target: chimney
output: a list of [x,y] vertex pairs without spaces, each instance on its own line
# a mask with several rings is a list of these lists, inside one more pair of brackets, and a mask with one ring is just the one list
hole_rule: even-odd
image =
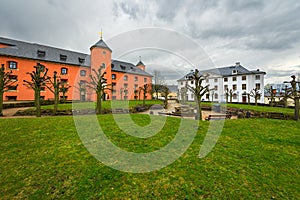
[[236,62],[236,67],[239,67],[240,66],[240,62]]
[[257,73],[258,72],[261,70],[257,69]]

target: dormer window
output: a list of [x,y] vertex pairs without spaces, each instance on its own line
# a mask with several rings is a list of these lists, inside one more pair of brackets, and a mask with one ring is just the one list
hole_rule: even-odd
[[8,65],[9,63],[9,69],[17,69],[17,62],[11,61],[9,61]]
[[101,66],[102,69],[105,69],[106,66],[105,63],[102,63]]
[[114,64],[111,64],[111,68],[114,68]]
[[65,55],[60,54],[60,61],[66,61],[67,60],[67,56]]
[[85,59],[84,58],[80,58],[79,56],[78,61],[80,64],[84,63]]
[[126,68],[127,67],[122,65],[120,66],[122,70],[125,70]]
[[235,68],[232,72],[232,74],[237,74],[237,70]]
[[37,52],[37,56],[40,58],[44,58],[46,54],[46,52],[44,51],[38,50]]

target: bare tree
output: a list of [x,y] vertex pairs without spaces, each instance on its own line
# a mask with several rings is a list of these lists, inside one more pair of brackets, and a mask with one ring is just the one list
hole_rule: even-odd
[[8,91],[8,89],[12,86],[16,86],[15,87],[19,86],[17,84],[15,85],[15,80],[10,78],[11,74],[12,74],[12,70],[8,71],[10,72],[5,72],[5,69],[4,64],[2,64],[0,70],[0,116],[3,116],[3,96],[4,92]]
[[257,107],[257,102],[260,97],[261,97],[261,93],[258,88],[255,88],[250,91],[250,96],[254,98],[255,100],[255,104]]
[[167,108],[168,104],[168,96],[170,93],[170,91],[167,85],[163,85],[161,89],[162,89],[161,92],[161,93],[164,98],[164,107]]
[[203,86],[202,83],[206,78],[206,75],[200,74],[200,73],[197,68],[194,72],[186,77],[187,80],[194,80],[195,82],[195,87],[188,85],[187,84],[187,89],[191,91],[194,95],[197,106],[197,114],[196,119],[202,119],[201,106],[201,100],[205,93],[209,91],[209,85]]
[[30,81],[24,80],[24,85],[28,87],[29,88],[34,90],[34,98],[36,110],[36,115],[37,117],[41,117],[40,93],[42,87],[46,86],[46,84],[49,79],[48,75],[47,77],[48,68],[45,68],[45,66],[40,64],[39,62],[35,67],[34,65],[35,71],[25,73],[29,75],[30,75],[31,79]]
[[52,81],[50,76],[48,79],[48,83],[49,81],[50,85],[46,84],[46,86],[54,95],[54,114],[56,114],[58,109],[59,97],[59,85],[62,83],[58,80],[57,73],[58,72],[54,71],[53,78],[53,79]]
[[66,94],[69,90],[71,87],[67,82],[61,81],[59,87],[59,92],[62,93],[62,101],[65,102],[66,98]]
[[152,84],[152,89],[156,96],[157,99],[158,97],[158,93],[162,91],[164,83],[164,81],[159,71],[155,70],[154,73],[153,82],[154,80],[153,86]]
[[274,87],[269,84],[268,84],[264,87],[265,93],[270,94],[270,100],[271,98],[270,105],[273,106],[275,105],[275,101],[276,89],[274,89],[272,88]]
[[140,92],[144,93],[143,94],[143,106],[145,106],[145,102],[147,95],[147,93],[151,91],[151,85],[149,84],[145,84],[139,88]]
[[105,90],[110,90],[112,89],[108,87],[112,85],[111,84],[107,84],[107,79],[103,76],[105,76],[106,72],[101,73],[101,66],[97,71],[94,69],[92,69],[94,75],[90,74],[91,82],[88,83],[87,86],[88,87],[94,90],[96,93],[97,98],[96,103],[96,109],[95,109],[97,114],[101,114],[102,112],[102,99],[103,99],[105,94]]
[[[299,104],[300,94],[300,90],[299,85],[300,87],[299,81],[296,81],[296,76],[294,75],[291,76],[292,80],[290,82],[286,82],[286,81],[283,83],[290,83],[291,85],[289,96],[289,98],[293,99],[294,101],[294,106],[295,104],[294,111],[294,118],[297,122],[299,119]],[[298,85],[298,91],[297,88],[297,83]]]
[[228,98],[230,98],[230,103],[232,103],[232,101],[233,95],[235,90],[231,89],[229,90],[227,87],[225,92],[226,98],[226,103],[228,103]]

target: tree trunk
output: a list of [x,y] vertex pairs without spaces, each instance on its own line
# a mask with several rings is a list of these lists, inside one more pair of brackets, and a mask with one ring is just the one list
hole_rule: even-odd
[[299,97],[295,97],[294,101],[295,105],[294,116],[294,118],[297,122],[299,119]]
[[36,113],[36,117],[41,117],[41,112],[40,97],[40,91],[41,90],[35,89],[35,99]]
[[54,97],[54,114],[56,114],[58,109],[59,95],[60,94],[56,91],[55,90]]
[[255,98],[255,106],[257,106],[257,98]]
[[101,114],[102,113],[102,109],[101,105],[102,101],[101,103],[102,99],[101,98],[101,93],[97,93],[97,97],[96,110],[96,114]]
[[0,91],[0,116],[3,116],[3,96],[4,92],[2,91]]
[[146,93],[147,92],[144,92],[143,97],[143,106],[145,106]]
[[197,113],[195,117],[196,120],[202,120],[201,104],[201,99],[196,98],[197,108]]

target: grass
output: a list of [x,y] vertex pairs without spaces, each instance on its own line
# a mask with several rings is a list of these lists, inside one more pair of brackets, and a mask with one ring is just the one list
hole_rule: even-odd
[[[103,101],[102,103],[102,107],[105,108],[111,108],[111,105],[115,106],[113,107],[123,108],[134,107],[134,106],[143,104],[143,101],[133,100],[129,100],[131,101],[113,101],[113,105],[111,101]],[[75,106],[80,108],[80,107],[84,108],[91,107],[95,106],[95,102],[80,102],[78,103],[74,103],[77,105]],[[58,107],[59,110],[71,110],[72,108],[72,104],[70,103],[66,104],[59,104]],[[145,104],[151,105],[156,104],[162,104],[162,101],[158,100],[148,100],[144,102],[146,103]],[[53,105],[45,105],[47,106],[42,106],[43,109],[53,109]]]
[[[233,104],[227,103],[229,104],[222,104],[220,105],[225,106],[228,108],[235,108],[252,111],[263,112],[274,112],[286,114],[290,114],[288,115],[294,114],[294,109],[290,108],[273,107],[267,106],[259,106],[243,104]],[[213,106],[214,104],[215,103],[204,102],[203,101],[201,105],[206,106]],[[186,102],[191,105],[195,105],[195,102]]]
[[[268,119],[227,120],[220,137],[213,151],[206,157],[202,159],[198,158],[199,151],[210,122],[199,122],[201,123],[194,141],[185,154],[172,164],[158,171],[148,173],[136,174],[122,172],[109,168],[95,159],[84,147],[76,131],[72,117],[62,117],[24,118],[0,119],[0,159],[0,186],[1,199],[125,199],[265,199],[297,199],[300,195],[300,137],[299,133],[300,123],[287,120],[283,121]],[[181,119],[175,118],[168,118],[164,127],[157,135],[146,139],[135,138],[126,134],[115,124],[112,115],[100,115],[98,119],[107,136],[116,144],[126,150],[134,152],[148,152],[157,150],[170,142],[175,135]],[[135,122],[142,126],[146,126],[150,121],[149,116],[135,114],[131,116]]]

